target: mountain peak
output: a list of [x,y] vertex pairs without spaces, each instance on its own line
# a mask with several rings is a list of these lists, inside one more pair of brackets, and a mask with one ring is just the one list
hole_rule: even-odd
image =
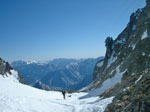
[[[138,111],[145,112],[150,111],[146,101],[150,97],[145,93],[149,93],[150,89],[149,89],[145,88],[148,87],[149,88],[149,84],[148,82],[150,79],[150,49],[150,37],[149,39],[150,31],[150,0],[146,0],[146,7],[142,9],[139,9],[134,13],[130,16],[130,20],[126,27],[119,35],[114,41],[111,37],[107,37],[106,42],[106,47],[107,49],[104,62],[98,63],[100,63],[100,67],[95,65],[95,69],[93,74],[94,80],[93,84],[87,89],[92,90],[94,89],[92,88],[98,88],[93,92],[97,92],[103,97],[115,96],[114,100],[113,101],[107,108],[107,110],[115,111],[119,112],[122,111],[129,112],[133,111],[137,112]],[[140,94],[144,95],[139,97],[139,93]],[[101,94],[104,90],[105,92]],[[139,106],[142,105],[142,107]]]
[[27,64],[37,64],[38,62],[34,60],[30,61],[32,60],[26,61]]
[[150,7],[150,0],[146,0],[146,6],[149,7]]

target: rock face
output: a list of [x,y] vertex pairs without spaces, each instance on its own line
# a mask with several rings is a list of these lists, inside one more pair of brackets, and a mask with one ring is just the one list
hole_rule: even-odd
[[[17,79],[20,83],[25,83],[23,79],[19,73],[17,72],[12,68],[8,62],[6,62],[0,58],[0,75],[2,75],[3,77],[9,77],[9,75],[16,75],[14,77],[17,78]],[[14,72],[18,74],[13,74]],[[17,75],[17,76],[16,76]]]
[[5,71],[4,66],[3,62],[4,63],[2,59],[0,57],[0,74],[4,75]]
[[0,74],[4,75],[6,72],[10,72],[9,73],[11,72],[9,71],[14,69],[8,64],[10,63],[6,62],[0,58]]
[[[109,36],[106,40],[106,45],[107,49],[105,57],[106,58],[102,61],[98,62],[95,68],[93,75],[94,79],[94,83],[93,84],[89,89],[90,90],[94,88],[98,88],[102,87],[105,81],[109,79],[111,80],[115,77],[121,75],[119,84],[118,81],[112,80],[114,84],[102,94],[100,95],[104,97],[115,96],[113,102],[109,105],[105,111],[108,112],[122,112],[120,111],[127,112],[149,112],[150,110],[150,106],[149,108],[150,102],[150,49],[150,0],[146,0],[147,4],[145,8],[141,9],[139,9],[134,13],[130,16],[130,21],[127,26],[121,34],[114,40],[110,37]],[[97,66],[98,64],[100,65],[101,62],[101,66]]]

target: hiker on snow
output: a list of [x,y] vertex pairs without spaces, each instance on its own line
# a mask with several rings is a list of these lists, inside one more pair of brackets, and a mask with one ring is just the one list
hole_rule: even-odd
[[63,97],[65,100],[66,95],[66,91],[64,90],[62,90]]

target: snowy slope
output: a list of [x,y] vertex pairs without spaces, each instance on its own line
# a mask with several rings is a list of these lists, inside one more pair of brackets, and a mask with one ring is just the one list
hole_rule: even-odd
[[[109,78],[103,82],[102,86],[98,88],[92,89],[92,90],[88,92],[88,94],[80,98],[84,98],[96,96],[101,94],[110,88],[118,83],[120,83],[123,75],[127,70],[123,71],[125,72],[120,72],[119,66],[120,67],[119,65],[116,69],[116,75],[114,77],[110,78]],[[93,83],[92,83],[86,87],[80,90],[83,91],[90,88],[91,87]]]
[[[2,76],[0,76],[0,112],[103,112],[107,105],[112,102],[113,97],[105,99],[103,99],[103,100],[98,97],[93,97],[85,99],[78,99],[81,97],[86,95],[88,93],[75,93],[71,94],[71,97],[67,97],[66,100],[63,100],[62,94],[60,92],[48,91],[50,92],[47,91],[36,89],[32,87],[25,85],[13,80],[9,77],[5,78]],[[69,95],[68,93],[67,96]]]

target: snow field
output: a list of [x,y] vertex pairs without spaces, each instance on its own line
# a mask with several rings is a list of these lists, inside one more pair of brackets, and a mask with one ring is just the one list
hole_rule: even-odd
[[[67,96],[66,100],[64,100],[62,95],[61,92],[49,91],[40,90],[20,83],[15,81],[8,77],[6,78],[0,76],[0,112],[104,112],[105,109],[108,104],[112,102],[113,98],[113,97],[105,99],[103,99],[103,100],[98,97],[97,96],[84,99],[79,99],[82,97],[88,94],[86,93],[79,93],[67,94]],[[71,95],[71,97],[68,97],[68,95]]]

